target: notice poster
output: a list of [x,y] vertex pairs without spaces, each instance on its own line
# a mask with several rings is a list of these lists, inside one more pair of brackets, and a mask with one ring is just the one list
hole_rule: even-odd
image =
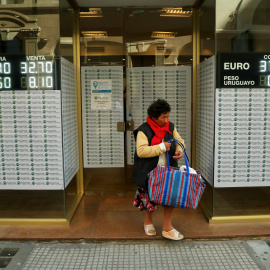
[[94,94],[101,94],[106,93],[111,94],[112,92],[112,80],[110,79],[94,79],[96,80],[91,80],[91,93]]
[[112,102],[111,98],[112,94],[112,80],[110,79],[94,79],[96,80],[91,80],[91,96],[92,94],[91,103],[91,110],[111,110],[112,106]]
[[112,106],[111,94],[92,94],[91,103],[91,110],[110,110]]

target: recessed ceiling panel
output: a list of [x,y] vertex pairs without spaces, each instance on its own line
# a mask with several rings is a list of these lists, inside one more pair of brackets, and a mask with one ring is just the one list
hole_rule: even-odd
[[170,7],[193,6],[196,1],[197,0],[146,0],[115,0],[98,0],[100,1],[92,0],[77,0],[78,5],[81,7]]

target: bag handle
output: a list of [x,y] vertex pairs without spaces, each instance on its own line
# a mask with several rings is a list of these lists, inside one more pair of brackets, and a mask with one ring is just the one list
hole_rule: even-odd
[[[186,171],[188,179],[190,174],[189,171],[189,160],[187,155],[186,152],[184,145],[175,139],[171,139],[168,141],[169,143],[173,141],[175,142],[182,148],[184,156],[186,167]],[[167,165],[170,171],[170,165],[169,154],[167,150],[166,154],[167,152]]]
[[[178,141],[174,139],[171,139],[168,141],[169,143],[173,141],[180,145],[181,149],[182,148],[184,156],[186,167],[186,179],[189,179],[190,174],[189,171],[189,163],[187,155],[185,149],[184,145]],[[170,174],[170,165],[169,154],[167,150],[167,163],[168,171],[167,169],[165,183],[167,183],[169,182]],[[168,186],[169,185],[165,184],[164,193],[165,194],[167,194]],[[165,196],[164,196],[161,204],[165,204]],[[186,185],[188,185],[188,181],[186,181]]]

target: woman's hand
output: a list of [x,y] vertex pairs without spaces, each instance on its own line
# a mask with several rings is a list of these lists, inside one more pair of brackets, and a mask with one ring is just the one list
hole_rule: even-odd
[[181,151],[176,151],[174,156],[173,157],[174,160],[177,160],[181,158],[183,154],[182,153]]
[[164,142],[166,149],[166,151],[169,151],[171,146],[171,143],[165,142]]

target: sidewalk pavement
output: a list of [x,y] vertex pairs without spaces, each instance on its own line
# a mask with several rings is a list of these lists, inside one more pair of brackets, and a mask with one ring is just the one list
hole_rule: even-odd
[[71,243],[63,242],[0,242],[0,269],[11,270],[62,270],[115,269],[119,270],[130,269],[165,270],[163,269],[200,270],[255,270],[259,269],[270,270],[270,240],[266,239],[256,240],[244,240],[192,241],[188,240],[178,241],[173,241],[165,239],[161,240],[152,240],[150,237],[149,240],[138,240],[95,242],[85,242],[84,240]]

